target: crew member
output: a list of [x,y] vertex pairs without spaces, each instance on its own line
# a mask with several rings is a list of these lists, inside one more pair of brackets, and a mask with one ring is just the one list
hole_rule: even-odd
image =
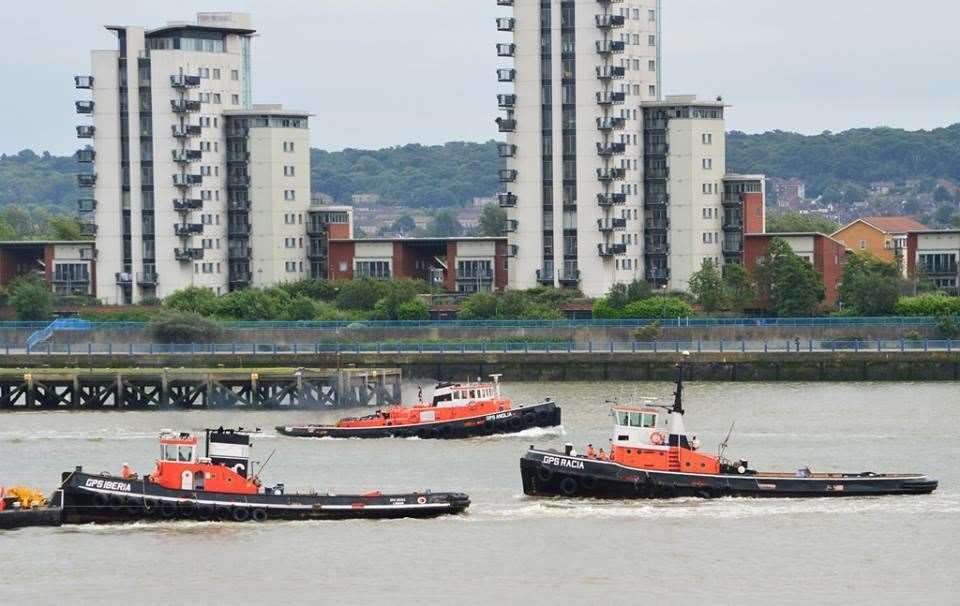
[[605,461],[609,460],[609,459],[606,453],[603,448],[600,448],[597,457],[600,461]]
[[121,470],[121,477],[124,479],[130,479],[134,474],[132,470],[127,463],[123,463]]
[[611,462],[615,461],[615,453],[613,445],[611,443],[610,448],[609,455],[609,459]]
[[693,436],[692,439],[689,444],[690,448],[695,451],[699,449],[700,447],[700,442],[697,436]]
[[588,459],[592,459],[596,458],[596,453],[594,449],[592,444],[588,444],[586,451],[586,456]]

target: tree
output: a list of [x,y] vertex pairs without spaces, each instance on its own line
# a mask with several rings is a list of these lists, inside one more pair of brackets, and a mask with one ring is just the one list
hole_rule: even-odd
[[200,343],[213,342],[223,334],[222,326],[214,320],[192,312],[184,312],[165,310],[152,320],[148,326],[149,331],[155,340],[162,343]]
[[950,224],[955,211],[955,205],[948,203],[944,203],[938,206],[934,214],[934,218],[937,223],[944,225]]
[[606,297],[608,304],[615,309],[622,309],[631,302],[644,299],[651,297],[653,293],[652,288],[649,283],[644,280],[635,280],[629,284],[619,283],[615,283],[609,290]]
[[498,317],[498,298],[495,294],[487,292],[479,292],[471,295],[464,300],[458,313],[458,319],[469,320],[479,320],[494,319]]
[[741,312],[757,300],[757,290],[745,268],[738,264],[728,264],[724,266],[722,279],[723,283],[724,297],[730,309],[737,312]]
[[290,321],[306,321],[315,319],[316,313],[316,303],[309,297],[302,295],[291,297],[281,313],[280,319]]
[[430,309],[427,303],[421,299],[417,298],[401,304],[397,309],[397,320],[428,320],[430,317]]
[[48,227],[51,237],[56,240],[73,241],[83,239],[80,223],[76,218],[71,217],[57,216],[50,219],[48,223]]
[[630,303],[624,310],[624,317],[635,319],[680,318],[693,316],[693,308],[683,300],[673,297],[655,296]]
[[725,304],[724,284],[720,273],[710,259],[703,259],[700,270],[691,275],[689,282],[689,289],[705,312],[712,312],[722,309]]
[[390,227],[390,231],[395,234],[411,235],[415,232],[417,227],[416,222],[410,214],[404,214],[396,220]]
[[942,203],[943,202],[952,202],[954,198],[948,190],[942,185],[939,185],[934,189],[933,196],[934,201]]
[[505,210],[494,204],[488,204],[482,209],[479,221],[480,235],[490,237],[498,237],[504,235],[507,215]]
[[892,314],[899,299],[899,273],[896,264],[883,262],[868,253],[850,255],[844,270],[839,292],[845,308],[849,307],[857,314],[866,316],[885,315]]
[[771,244],[763,263],[768,266],[770,283],[769,289],[771,302],[779,317],[813,316],[818,306],[825,298],[825,289],[820,275],[811,264],[795,254],[784,240],[775,238]]
[[819,215],[803,215],[796,213],[785,213],[778,215],[773,215],[767,218],[766,231],[770,233],[805,232],[813,232],[831,234],[841,227],[835,221]]
[[436,214],[430,223],[427,228],[427,234],[432,237],[454,237],[463,234],[463,228],[452,211],[448,210],[442,210]]
[[23,321],[44,321],[52,318],[54,297],[52,292],[46,283],[36,273],[17,278],[13,281],[9,289],[8,303],[14,308],[17,319]]
[[218,303],[216,295],[211,289],[191,286],[175,291],[165,298],[164,302],[164,306],[169,309],[187,313],[195,313],[204,316],[213,315],[217,309]]
[[348,310],[372,310],[374,306],[384,295],[385,290],[382,282],[366,278],[355,279],[337,282],[338,292],[336,299],[337,307]]

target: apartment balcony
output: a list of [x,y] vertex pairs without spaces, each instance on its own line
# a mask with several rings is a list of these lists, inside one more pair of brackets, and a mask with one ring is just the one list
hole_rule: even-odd
[[663,156],[668,155],[669,151],[669,144],[663,143],[656,143],[654,144],[646,144],[644,147],[644,151],[645,155],[658,155]]
[[183,248],[185,249],[176,248],[174,251],[175,259],[181,262],[190,262],[200,260],[202,260],[204,256],[204,249],[200,248]]
[[172,87],[181,89],[184,88],[192,88],[200,86],[201,80],[199,76],[192,76],[180,74],[178,75],[170,75],[170,82]]
[[597,27],[601,29],[610,29],[623,27],[625,23],[625,17],[621,15],[605,14],[600,15],[596,15],[595,20]]
[[611,219],[597,219],[598,230],[603,233],[606,233],[626,229],[626,218],[613,218]]
[[498,173],[500,182],[505,183],[511,183],[517,181],[518,172],[517,170],[509,169],[502,169],[498,171]]
[[312,221],[308,220],[306,227],[306,234],[313,236],[323,236],[327,234],[328,230],[327,224],[321,221]]
[[514,0],[497,0],[497,5],[499,6],[503,6],[512,7],[514,4]]
[[250,161],[250,152],[246,151],[239,151],[229,150],[226,155],[227,162],[236,163],[244,163]]
[[97,205],[97,200],[90,198],[82,198],[77,200],[77,208],[78,212],[95,212]]
[[498,94],[497,97],[498,102],[498,106],[501,108],[507,109],[515,107],[517,98],[516,94]]
[[86,236],[96,236],[98,229],[97,224],[88,222],[85,222],[80,224],[80,231],[81,235]]
[[180,100],[171,100],[171,108],[174,113],[178,113],[197,112],[201,110],[201,102],[197,100],[178,99]]
[[189,212],[203,209],[203,199],[173,199],[173,205],[175,212]]
[[184,149],[180,149],[176,150],[172,150],[172,158],[174,162],[183,164],[201,160],[202,158],[202,151],[198,150]]
[[173,175],[172,176],[173,185],[179,187],[190,187],[202,184],[203,179],[203,175],[188,174],[182,173]]
[[536,277],[539,284],[551,286],[554,284],[554,272],[551,270],[536,270]]
[[625,43],[622,41],[606,40],[596,41],[596,49],[598,54],[606,55],[621,53],[625,50]]
[[626,203],[626,194],[622,193],[608,193],[606,194],[598,194],[597,199],[598,205],[602,207],[606,207],[618,205],[622,205]]
[[665,231],[669,229],[670,223],[669,219],[665,217],[646,218],[643,225],[647,231]]
[[596,69],[597,78],[601,80],[619,79],[625,77],[625,68],[621,66],[616,66],[605,65],[601,66],[597,66]]
[[611,4],[620,3],[624,0],[598,0],[598,3],[605,6],[609,6]]
[[722,228],[724,231],[739,232],[743,231],[744,226],[743,224],[742,217],[737,216],[735,217],[728,217],[724,216],[722,223]]
[[608,91],[596,92],[596,100],[599,105],[606,105],[621,104],[625,102],[625,93],[621,92]]
[[519,250],[519,245],[508,245],[506,251],[506,256],[511,258],[515,258],[518,254]]
[[668,167],[655,167],[653,168],[646,168],[644,174],[644,179],[649,180],[668,180],[670,172]]
[[228,210],[234,212],[247,212],[250,210],[251,206],[250,200],[246,199],[241,200],[230,200],[228,203]]
[[158,274],[155,272],[139,272],[136,277],[136,281],[138,285],[143,286],[156,286],[158,282]]
[[80,125],[76,126],[77,136],[78,138],[85,139],[93,138],[95,133],[95,127],[90,125]]
[[502,69],[497,69],[497,77],[498,81],[504,83],[511,82],[515,81],[516,74],[516,70],[511,68],[509,69]]
[[77,175],[77,182],[79,187],[86,188],[91,188],[95,186],[97,179],[97,175],[94,173],[84,173]]
[[457,274],[455,280],[459,283],[488,285],[492,283],[494,279],[493,271],[477,271],[475,272],[471,272],[464,274]]
[[328,258],[329,253],[328,249],[323,247],[319,247],[311,246],[308,250],[307,255],[309,259],[316,260],[320,260]]
[[251,248],[247,247],[230,247],[228,250],[228,258],[232,260],[243,260],[251,258]]
[[74,76],[75,88],[80,89],[93,89],[94,79],[92,76]]
[[498,128],[499,132],[509,133],[516,131],[517,122],[515,119],[509,118],[501,118],[496,118],[496,123],[498,124]]
[[202,234],[203,230],[203,224],[191,223],[179,223],[174,225],[174,234],[181,237],[186,237],[194,235]]
[[598,155],[602,157],[608,157],[625,153],[626,147],[624,143],[597,143],[596,146]]
[[917,267],[918,271],[922,273],[922,275],[929,277],[953,277],[958,275],[958,265],[949,263],[934,265],[927,263],[923,264],[918,264]]
[[738,207],[742,206],[742,199],[740,193],[725,193],[722,197],[722,205],[730,207]]
[[251,231],[251,227],[249,224],[241,223],[228,223],[228,237],[248,237]]
[[517,203],[517,195],[510,193],[498,193],[497,196],[498,201],[498,205],[502,208],[512,208],[516,207]]
[[562,286],[576,286],[580,281],[580,270],[566,270],[559,273],[559,281]]
[[625,179],[626,174],[626,170],[621,168],[601,168],[597,170],[597,178],[602,182],[606,182]]
[[500,143],[498,146],[498,153],[499,157],[504,158],[510,158],[515,157],[516,153],[517,146],[512,144]]
[[500,43],[496,45],[497,55],[501,57],[513,57],[515,53],[516,44],[508,43]]
[[92,114],[94,111],[94,101],[76,101],[75,103],[76,113],[81,114]]
[[668,119],[648,119],[644,121],[644,130],[666,130],[668,127]]
[[600,257],[611,257],[617,255],[621,255],[626,253],[626,244],[598,244],[598,252]]
[[670,270],[665,268],[648,268],[645,273],[646,280],[656,282],[665,282],[669,280],[670,276]]
[[246,271],[240,272],[230,272],[229,280],[231,284],[240,286],[250,284],[252,278],[250,272]]
[[622,129],[625,125],[626,120],[624,118],[616,117],[609,117],[605,118],[597,118],[596,122],[598,130],[603,131],[609,131],[617,129]]
[[742,254],[743,248],[742,241],[738,240],[724,240],[722,243],[722,250],[724,254]]
[[115,278],[116,284],[121,285],[131,285],[133,282],[133,275],[128,272],[115,272]]
[[515,23],[515,18],[497,18],[496,21],[497,30],[503,32],[510,32],[514,31]]
[[666,208],[669,202],[669,196],[665,194],[661,195],[647,196],[644,201],[644,205],[646,209],[661,209]]
[[184,138],[200,136],[202,132],[200,125],[186,125],[182,126],[178,125],[172,125],[172,133],[175,138]]
[[75,156],[77,161],[83,163],[91,163],[95,161],[95,151],[91,149],[81,149],[76,152]]
[[232,187],[241,188],[249,187],[251,180],[248,175],[229,175],[227,178],[227,183],[228,187]]
[[513,233],[517,232],[519,224],[518,220],[514,219],[509,219],[505,221],[503,229],[504,233]]
[[670,248],[669,243],[660,241],[644,241],[644,255],[663,256],[669,254]]

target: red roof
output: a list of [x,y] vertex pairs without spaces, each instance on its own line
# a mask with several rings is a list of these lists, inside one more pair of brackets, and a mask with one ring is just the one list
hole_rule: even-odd
[[865,217],[858,219],[886,233],[905,233],[910,231],[923,230],[928,228],[911,217],[903,216],[898,216],[882,217],[877,216],[873,217]]

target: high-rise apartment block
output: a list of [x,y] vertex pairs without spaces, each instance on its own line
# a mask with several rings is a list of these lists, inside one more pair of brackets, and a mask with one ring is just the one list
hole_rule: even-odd
[[539,284],[577,287],[589,296],[602,296],[612,284],[644,279],[661,288],[685,289],[690,275],[708,258],[717,263],[741,261],[744,224],[743,193],[757,193],[762,232],[763,177],[726,176],[724,106],[720,100],[705,102],[689,96],[662,97],[660,84],[661,4],[659,0],[497,0],[498,5],[512,8],[512,15],[497,19],[497,29],[510,39],[497,45],[497,52],[506,62],[496,75],[504,87],[497,99],[502,115],[496,120],[507,141],[499,147],[506,164],[500,175],[504,187],[498,202],[507,209],[507,223],[510,288],[528,288]]
[[92,115],[92,123],[76,127],[79,138],[93,141],[76,158],[94,169],[78,176],[79,184],[87,193],[78,203],[87,234],[97,237],[97,297],[110,304],[136,303],[146,298],[163,297],[185,286],[207,287],[219,294],[246,286],[264,286],[311,276],[310,179],[308,114],[272,105],[253,105],[251,89],[251,40],[254,33],[246,13],[199,13],[195,23],[172,23],[153,30],[129,26],[107,26],[118,38],[117,50],[92,52],[92,74],[75,78],[77,88],[91,90],[92,99],[76,102],[77,112]]

